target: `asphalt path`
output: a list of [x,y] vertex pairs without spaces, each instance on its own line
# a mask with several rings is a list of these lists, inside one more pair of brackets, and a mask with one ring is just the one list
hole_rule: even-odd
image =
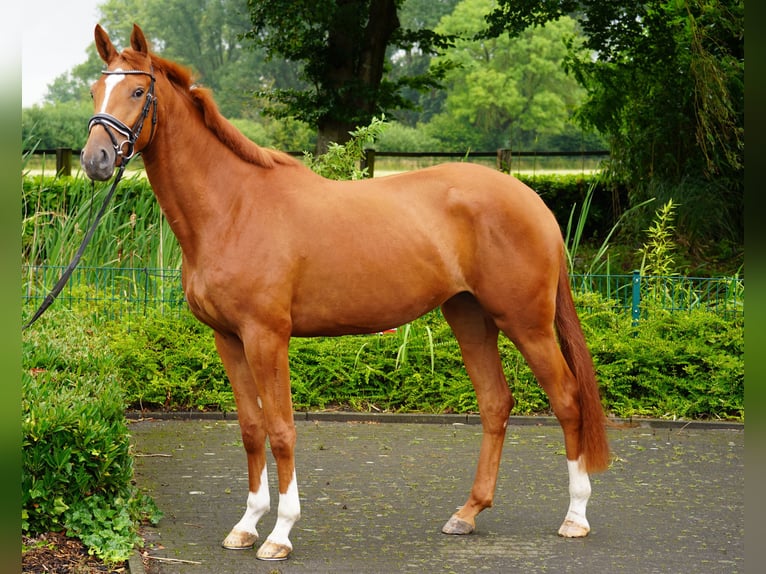
[[[564,572],[633,573],[744,573],[744,426],[647,422],[633,428],[608,430],[615,460],[607,472],[592,476],[593,493],[587,511],[592,530],[586,539],[563,539],[555,534],[568,508],[567,476],[561,429],[550,419],[512,419],[507,434],[494,505],[478,516],[476,533],[466,536],[443,535],[440,527],[467,497],[472,483],[482,430],[475,418],[437,417],[424,419],[431,425],[394,418],[340,417],[298,421],[297,472],[303,516],[291,533],[294,550],[287,562],[259,562],[253,550],[235,551],[222,549],[220,543],[242,514],[247,494],[246,466],[237,421],[230,420],[132,420],[136,484],[152,496],[165,515],[157,526],[145,529],[146,558],[130,560],[131,574],[354,573],[560,573]],[[272,508],[258,526],[263,539],[276,521],[275,465],[269,458]]]

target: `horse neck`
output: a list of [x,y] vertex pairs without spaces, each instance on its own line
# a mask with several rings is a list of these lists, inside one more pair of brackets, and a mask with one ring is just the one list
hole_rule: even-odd
[[242,180],[237,186],[232,180],[245,171],[249,171],[251,179],[256,166],[245,164],[208,129],[191,101],[186,101],[172,90],[173,96],[163,95],[158,96],[159,105],[157,130],[150,147],[143,154],[146,173],[163,212],[180,244],[185,259],[192,259],[209,234],[216,234],[225,217],[221,215],[230,211],[232,203],[236,201],[235,194],[241,192]]

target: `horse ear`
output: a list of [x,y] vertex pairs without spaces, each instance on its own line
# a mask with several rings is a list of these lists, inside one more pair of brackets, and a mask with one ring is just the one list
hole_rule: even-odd
[[103,61],[108,64],[116,57],[118,56],[118,53],[105,30],[98,24],[97,24],[94,31],[96,48]]
[[148,43],[141,29],[138,25],[134,24],[130,39],[132,48],[140,53],[149,53]]

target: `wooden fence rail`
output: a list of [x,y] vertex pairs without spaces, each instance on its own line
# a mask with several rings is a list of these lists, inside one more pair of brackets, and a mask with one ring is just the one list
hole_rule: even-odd
[[361,168],[367,167],[369,176],[374,177],[375,162],[376,158],[385,157],[408,158],[423,158],[428,157],[457,159],[474,158],[496,158],[496,168],[506,171],[510,171],[512,158],[527,157],[605,157],[609,156],[609,150],[563,151],[516,151],[502,148],[494,151],[464,152],[403,152],[393,151],[389,152],[370,149],[365,150],[365,158],[362,162]]
[[[478,152],[445,152],[437,151],[417,152],[377,151],[371,148],[365,150],[365,157],[361,163],[361,169],[367,168],[370,177],[374,176],[376,158],[388,157],[403,158],[449,158],[454,159],[477,158],[496,158],[496,165],[498,169],[509,171],[511,164],[512,158],[529,157],[572,157],[576,158],[595,157],[608,157],[610,152],[606,150],[568,151],[513,151],[509,149],[498,149],[494,151]],[[23,154],[44,155],[56,155],[56,175],[70,176],[72,171],[72,156],[79,158],[80,150],[75,150],[68,148],[56,148],[52,149],[43,149],[25,150]],[[302,151],[286,152],[294,156],[304,156]]]

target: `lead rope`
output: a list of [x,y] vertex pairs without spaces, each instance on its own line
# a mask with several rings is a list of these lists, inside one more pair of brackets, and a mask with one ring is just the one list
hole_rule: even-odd
[[22,327],[22,331],[25,330],[35,322],[50,306],[61,292],[80,260],[84,252],[86,247],[92,238],[96,228],[99,222],[105,213],[108,205],[124,172],[127,162],[123,162],[120,166],[109,191],[103,201],[100,209],[82,241],[80,246],[69,264],[53,288],[43,301],[31,319]]

